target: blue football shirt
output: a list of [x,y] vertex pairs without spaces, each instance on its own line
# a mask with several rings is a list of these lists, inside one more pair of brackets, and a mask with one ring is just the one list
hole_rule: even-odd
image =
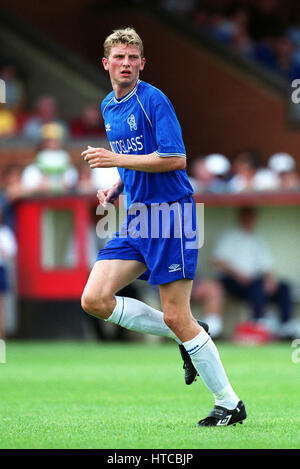
[[[158,89],[139,79],[136,85],[127,95],[117,100],[113,91],[106,96],[101,105],[101,109],[104,120],[107,135],[112,151],[119,154],[126,154],[143,155],[155,152],[162,157],[168,157],[172,156],[187,157],[183,141],[181,128],[170,100]],[[127,206],[130,207],[134,203],[141,202],[148,205],[155,203],[172,202],[194,193],[185,170],[180,170],[158,173],[153,173],[121,168],[117,168],[124,186],[124,193],[127,197]]]

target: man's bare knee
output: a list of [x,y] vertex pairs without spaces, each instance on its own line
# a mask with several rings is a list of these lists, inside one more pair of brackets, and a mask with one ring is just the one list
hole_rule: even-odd
[[164,321],[169,328],[170,329],[177,334],[184,330],[185,328],[189,323],[192,319],[189,315],[183,315],[182,312],[178,312],[178,310],[171,308],[170,309],[166,309],[164,312]]
[[164,321],[171,331],[172,330],[174,334],[182,340],[189,340],[195,336],[196,334],[200,332],[201,328],[195,319],[194,319],[189,310],[181,309],[177,307],[172,307],[170,305],[164,309]]
[[114,308],[115,302],[114,297],[109,295],[105,296],[97,297],[84,293],[83,294],[81,300],[81,304],[82,308],[85,312],[89,314],[103,319],[107,319],[111,314]]

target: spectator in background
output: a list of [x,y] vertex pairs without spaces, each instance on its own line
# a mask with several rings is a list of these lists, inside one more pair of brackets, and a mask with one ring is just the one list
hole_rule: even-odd
[[290,154],[286,153],[274,153],[270,158],[268,164],[269,168],[277,174],[279,181],[279,188],[282,190],[300,190],[300,178],[298,173],[296,170],[296,163],[294,159]]
[[237,152],[233,159],[233,176],[228,184],[228,188],[229,192],[236,193],[255,191],[265,191],[276,190],[280,184],[277,175],[269,168],[261,168],[261,159],[260,154],[255,150],[247,149]]
[[234,26],[233,30],[232,45],[235,50],[241,53],[250,56],[253,52],[253,41],[249,34],[248,25],[249,27],[249,13],[247,9],[243,7],[236,6],[232,15],[232,22]]
[[277,335],[283,338],[290,338],[295,334],[294,325],[291,317],[292,311],[291,289],[287,283],[277,279],[273,272],[274,261],[267,243],[255,233],[256,213],[253,208],[247,207],[240,209],[238,213],[238,226],[231,229],[221,235],[213,251],[213,264],[217,270],[219,278],[226,292],[231,295],[247,302],[251,308],[253,321],[263,320],[267,304],[271,302],[277,304],[280,310],[281,324]]
[[0,212],[0,338],[3,339],[5,338],[5,295],[8,289],[7,273],[6,270],[7,266],[7,262],[13,258],[16,254],[17,248],[15,237],[13,231],[7,226],[3,224],[2,219],[2,212]]
[[8,60],[4,60],[0,65],[0,78],[5,81],[6,91],[6,107],[11,110],[14,111],[18,110],[22,108],[24,103],[24,86],[22,80],[18,77],[16,64],[12,61]]
[[211,10],[207,16],[203,15],[203,10],[200,8],[195,16],[196,23],[201,26],[204,31],[215,39],[226,44],[230,44],[236,50],[245,54],[249,54],[252,53],[253,47],[252,40],[249,35],[248,31],[249,15],[248,9],[241,5],[231,4],[228,8],[224,8],[222,12],[220,9]]
[[230,162],[224,155],[218,154],[211,154],[204,157],[199,157],[193,162],[192,169],[192,177],[189,179],[196,193],[222,193],[227,191],[227,178],[230,168]]
[[[8,225],[13,226],[12,219],[13,221],[13,213],[12,204],[20,198],[36,194],[36,188],[27,187],[23,183],[22,179],[23,169],[22,165],[14,165],[9,165],[4,169],[2,177],[3,183],[3,194],[6,200],[7,205],[4,211],[5,221]],[[48,190],[48,187],[41,187],[39,192],[44,192]],[[6,222],[6,212],[8,212],[8,221]]]
[[23,136],[31,140],[36,143],[40,141],[42,137],[42,129],[45,124],[54,123],[61,128],[62,138],[64,142],[67,140],[68,134],[68,130],[67,126],[58,116],[57,104],[55,98],[52,96],[43,96],[38,99],[36,103],[34,112],[34,116],[29,119],[25,124],[23,130]]
[[250,150],[243,150],[238,152],[237,152],[233,158],[233,176],[229,183],[229,191],[236,193],[241,192],[249,190],[253,190],[253,185],[254,177],[261,163],[260,160],[260,155],[256,151]]
[[47,123],[40,128],[41,135],[42,139],[34,162],[25,168],[22,177],[22,183],[25,188],[34,192],[40,192],[59,193],[70,189],[77,184],[77,172],[70,162],[70,155],[63,147],[63,129],[58,123]]
[[286,78],[290,81],[292,81],[300,76],[300,64],[296,55],[296,45],[286,36],[282,35],[276,39],[274,44],[275,62],[275,70],[285,78]]
[[253,58],[268,68],[273,72],[275,72],[283,78],[291,81],[299,77],[300,69],[299,58],[298,58],[295,44],[287,37],[282,34],[281,36],[265,39],[263,43],[258,43],[253,50]]
[[72,137],[77,137],[82,138],[89,137],[100,138],[106,136],[103,119],[100,110],[100,106],[95,103],[88,103],[84,108],[81,115],[75,119],[71,122],[70,129]]

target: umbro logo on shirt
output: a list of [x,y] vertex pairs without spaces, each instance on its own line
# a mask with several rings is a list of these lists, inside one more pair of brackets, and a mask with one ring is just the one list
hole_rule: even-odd
[[128,117],[127,122],[130,127],[130,131],[137,130],[137,126],[135,118],[136,117],[132,114]]
[[175,272],[181,270],[181,268],[179,264],[173,264],[168,267],[168,271],[171,273],[171,272]]
[[111,129],[111,123],[110,125],[109,123],[105,125],[106,131],[110,131]]

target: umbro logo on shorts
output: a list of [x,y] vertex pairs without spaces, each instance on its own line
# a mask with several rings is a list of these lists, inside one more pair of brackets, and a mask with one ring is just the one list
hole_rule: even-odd
[[112,124],[108,123],[105,125],[106,131],[110,131],[111,129],[111,125]]
[[168,269],[169,272],[175,272],[181,270],[181,268],[179,264],[173,264],[169,266]]

